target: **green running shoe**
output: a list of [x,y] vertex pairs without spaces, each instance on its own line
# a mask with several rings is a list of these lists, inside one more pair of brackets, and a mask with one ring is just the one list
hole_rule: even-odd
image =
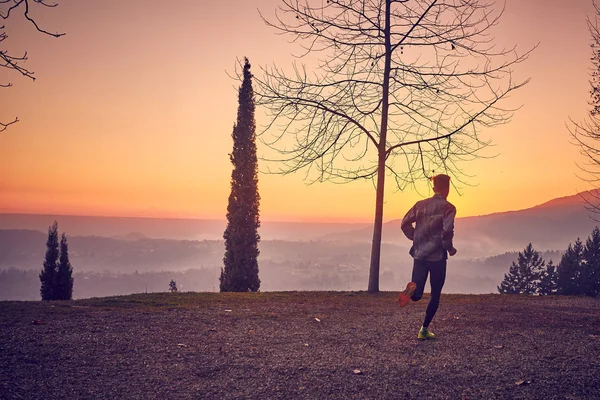
[[417,287],[416,283],[414,282],[409,282],[406,287],[406,288],[403,292],[399,293],[398,302],[401,307],[405,307],[409,302]]
[[418,335],[418,339],[424,340],[433,339],[435,338],[435,335],[426,328],[424,327],[422,327],[419,332]]

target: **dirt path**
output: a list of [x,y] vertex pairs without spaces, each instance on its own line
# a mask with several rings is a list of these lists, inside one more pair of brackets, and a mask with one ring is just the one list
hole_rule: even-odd
[[228,294],[154,294],[58,303],[26,302],[0,302],[0,399],[404,399],[600,399],[600,299],[547,297],[445,295],[431,329],[439,338],[425,343],[416,339],[428,299],[401,309],[395,304],[395,293],[294,293]]

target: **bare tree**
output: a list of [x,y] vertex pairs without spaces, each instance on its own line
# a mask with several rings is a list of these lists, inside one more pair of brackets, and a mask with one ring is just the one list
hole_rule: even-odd
[[567,127],[575,144],[578,146],[580,153],[584,158],[584,162],[578,166],[583,174],[579,177],[584,181],[590,183],[597,189],[580,194],[586,203],[588,210],[597,215],[600,214],[600,190],[600,165],[600,53],[600,6],[594,1],[592,1],[594,8],[594,15],[593,19],[588,16],[587,23],[592,40],[591,49],[592,47],[592,68],[590,84],[590,97],[589,104],[590,108],[585,119],[581,122],[575,122],[571,118]]
[[[272,19],[262,16],[266,23],[301,46],[304,64],[294,63],[291,73],[275,66],[264,67],[262,77],[255,78],[257,106],[265,106],[271,119],[260,139],[279,155],[270,160],[279,162],[280,168],[272,172],[284,174],[304,170],[311,181],[347,182],[362,179],[372,179],[376,188],[375,220],[372,244],[368,292],[379,292],[379,272],[384,200],[384,185],[386,176],[392,177],[399,191],[440,171],[460,178],[460,162],[474,158],[489,142],[480,136],[480,129],[506,123],[516,109],[501,108],[501,100],[527,82],[512,80],[512,68],[527,58],[532,49],[519,54],[515,48],[498,48],[493,42],[492,33],[505,9],[495,10],[493,2],[477,0],[283,0]],[[314,63],[311,74],[305,63]]]
[[[0,0],[0,16],[4,21],[16,15],[21,15],[34,26],[36,30],[46,35],[57,37],[64,35],[63,33],[51,33],[41,28],[36,21],[30,14],[31,8],[37,6],[49,7],[51,8],[56,7],[59,3],[49,3],[44,0]],[[35,81],[34,72],[24,67],[23,64],[28,58],[27,51],[20,55],[14,55],[1,48],[4,41],[8,39],[8,35],[4,23],[0,27],[0,67],[15,71],[23,76]],[[0,132],[6,130],[8,126],[18,122],[18,118],[16,117],[10,121],[6,122],[0,121]],[[0,82],[0,87],[5,88],[11,87],[13,83],[7,82],[8,83]]]

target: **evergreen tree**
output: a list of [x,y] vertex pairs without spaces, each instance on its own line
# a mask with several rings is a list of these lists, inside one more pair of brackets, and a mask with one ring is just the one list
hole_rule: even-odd
[[39,276],[41,283],[41,287],[40,291],[42,300],[53,300],[56,298],[55,289],[56,278],[58,273],[59,247],[58,236],[58,224],[56,220],[53,225],[48,228],[48,236],[46,246],[47,247],[45,257],[43,264],[43,268]]
[[583,255],[584,247],[580,239],[578,238],[572,246],[570,243],[566,251],[563,255],[557,271],[557,293],[563,295],[574,295],[581,294],[580,283],[582,266],[584,261]]
[[233,129],[233,151],[230,155],[230,159],[233,165],[231,180],[231,189],[227,211],[227,226],[224,233],[225,244],[224,267],[221,271],[220,280],[220,290],[237,292],[258,291],[260,286],[260,280],[258,276],[258,257],[259,253],[258,244],[260,237],[257,231],[260,225],[259,216],[258,172],[256,150],[255,102],[249,61],[246,57],[243,74],[243,81],[239,91],[239,104],[236,124]]
[[583,251],[583,257],[584,261],[581,267],[581,271],[579,279],[579,284],[581,293],[590,296],[596,296],[600,294],[600,229],[596,226],[586,241],[585,247]]
[[545,268],[545,263],[538,252],[534,250],[533,246],[530,242],[521,254],[521,252],[518,253],[517,263],[513,262],[509,269],[509,273],[505,275],[503,280],[497,288],[500,294],[534,294],[538,292],[539,285],[542,274]]
[[176,282],[172,279],[171,278],[169,285],[169,291],[173,293],[178,291]]
[[551,260],[550,260],[545,269],[541,275],[538,289],[538,293],[542,295],[549,295],[557,293],[557,271],[556,267]]
[[509,268],[508,274],[504,274],[504,278],[500,285],[497,288],[499,293],[504,294],[518,294],[523,292],[523,280],[520,275],[520,270],[518,265],[513,261],[512,265]]
[[55,286],[55,300],[71,300],[73,291],[73,270],[69,260],[67,237],[65,233],[62,233],[60,245],[60,256],[57,271]]

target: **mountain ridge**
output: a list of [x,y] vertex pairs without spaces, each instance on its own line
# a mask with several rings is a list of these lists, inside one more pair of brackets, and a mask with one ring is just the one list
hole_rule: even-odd
[[[596,224],[586,207],[585,197],[599,194],[591,191],[552,199],[538,205],[524,209],[499,212],[478,216],[460,217],[456,219],[455,242],[464,257],[486,257],[504,252],[522,250],[530,241],[541,250],[563,250],[578,237],[583,238],[588,236]],[[137,238],[141,237],[186,240],[210,240],[221,239],[226,224],[225,220],[205,219],[188,219],[129,217],[109,217],[21,214],[0,214],[0,229],[27,229],[45,232],[56,218],[59,222],[60,230],[76,236],[95,236],[117,238]],[[313,241],[345,241],[368,242],[372,240],[372,223],[308,222],[287,222],[265,221],[258,232],[264,240]],[[400,231],[400,218],[385,222],[383,228],[383,241],[408,247],[410,243]]]
[[[530,241],[537,249],[548,250],[563,250],[578,237],[583,239],[588,236],[597,224],[590,216],[590,212],[586,207],[584,196],[597,194],[593,192],[583,192],[575,195],[559,197],[529,208],[488,214],[480,216],[473,216],[456,218],[455,225],[455,244],[464,257],[486,257],[506,251],[521,251]],[[400,231],[401,219],[394,219],[383,224],[383,242],[411,244]],[[360,230],[326,236],[330,240],[369,241],[372,234],[372,225]]]

